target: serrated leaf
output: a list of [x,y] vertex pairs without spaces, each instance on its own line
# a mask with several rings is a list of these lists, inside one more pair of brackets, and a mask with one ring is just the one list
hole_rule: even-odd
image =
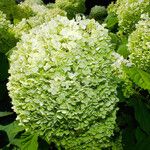
[[22,127],[21,128],[15,120],[13,123],[3,126],[4,125],[0,125],[0,130],[5,131],[7,133],[9,140],[10,144],[11,142],[19,132],[24,130]]
[[8,116],[14,113],[12,112],[0,112],[0,117],[3,117]]
[[141,129],[146,132],[149,136],[150,134],[150,112],[148,108],[146,106],[143,101],[137,98],[137,99],[134,100],[134,104],[133,106],[135,110],[135,117],[139,124]]
[[20,148],[18,149],[25,150],[37,150],[38,148],[38,138],[37,134],[31,134],[26,132],[22,134],[18,139],[14,139],[12,143],[13,144],[17,146],[18,147]]
[[124,67],[125,72],[126,72],[133,81],[134,82],[140,87],[146,90],[146,89],[149,90],[150,90],[150,74],[137,68],[133,67],[132,68]]

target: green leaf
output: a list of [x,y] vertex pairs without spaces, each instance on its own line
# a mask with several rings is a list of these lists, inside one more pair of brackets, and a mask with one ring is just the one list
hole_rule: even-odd
[[136,143],[135,132],[135,121],[134,116],[131,111],[131,108],[126,106],[125,107],[123,102],[122,105],[123,103],[123,107],[121,107],[122,111],[120,116],[118,116],[118,121],[120,122],[118,122],[120,126],[124,127],[122,131],[122,141],[123,149],[126,150],[133,150],[133,146],[134,147]]
[[127,58],[129,54],[129,51],[128,51],[126,43],[122,44],[121,44],[118,49],[117,52],[125,58]]
[[12,143],[13,144],[17,146],[22,150],[37,150],[38,148],[38,138],[37,134],[31,134],[26,132],[22,134],[21,135],[18,139],[14,139]]
[[11,142],[11,140],[12,142],[15,137],[19,132],[24,130],[22,127],[21,128],[15,120],[13,123],[3,126],[4,125],[0,125],[0,130],[2,130],[6,132],[8,136],[9,140],[10,144]]
[[150,136],[145,138],[144,139],[136,144],[135,149],[136,150],[149,150],[150,148]]
[[111,42],[115,50],[117,49],[120,41],[119,42],[119,37],[115,34],[111,32],[110,31],[109,35],[111,38]]
[[150,90],[150,74],[137,68],[133,67],[132,68],[124,67],[125,72],[126,72],[133,81],[134,82],[140,87],[144,89]]
[[137,128],[135,133],[136,139],[138,142],[139,142],[143,140],[145,138],[146,138],[147,135],[138,127]]
[[141,129],[146,132],[149,136],[150,134],[150,112],[148,108],[146,106],[143,101],[138,98],[136,99],[134,99],[134,104],[133,106],[135,110],[135,117],[139,124]]
[[124,150],[133,150],[134,145],[135,147],[135,142],[134,131],[135,133],[134,128],[130,127],[127,127],[129,128],[124,129],[122,133],[122,137],[123,147]]
[[105,20],[105,24],[106,23],[108,28],[111,29],[112,29],[117,25],[118,21],[117,15],[115,13],[112,13],[108,14],[108,15]]
[[3,117],[8,116],[14,113],[12,112],[0,112],[0,117]]

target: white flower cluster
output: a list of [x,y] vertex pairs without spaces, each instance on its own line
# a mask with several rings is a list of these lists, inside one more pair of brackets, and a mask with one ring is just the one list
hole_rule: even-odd
[[150,18],[148,14],[143,14],[141,17],[141,19],[136,26],[136,30],[132,32],[130,36],[129,37],[128,44],[128,48],[130,52],[131,53],[129,57],[130,57],[130,61],[136,66],[141,69],[145,71],[150,72]]
[[17,118],[23,127],[31,132],[36,132],[40,135],[45,137],[48,141],[53,141],[62,146],[66,149],[70,149],[74,150],[111,148],[114,144],[113,132],[116,127],[116,104],[118,101],[116,88],[118,81],[113,75],[114,70],[112,66],[114,62],[112,55],[111,39],[108,35],[108,30],[98,23],[93,20],[77,17],[76,20],[68,20],[67,17],[58,16],[49,22],[30,30],[29,34],[24,34],[10,58],[10,74],[8,86],[9,93],[12,100],[14,110],[17,114]]

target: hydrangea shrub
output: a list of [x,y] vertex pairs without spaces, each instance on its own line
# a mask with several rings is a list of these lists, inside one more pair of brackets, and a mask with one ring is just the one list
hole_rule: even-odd
[[130,52],[131,53],[129,57],[130,57],[130,61],[137,67],[145,71],[150,72],[150,18],[148,14],[143,14],[141,17],[141,19],[136,26],[136,30],[132,32],[130,36],[129,37],[128,44],[128,48]]
[[[67,17],[58,16],[49,22],[30,30],[29,34],[24,34],[10,57],[10,67],[9,71],[10,75],[8,84],[7,84],[10,96],[12,99],[13,108],[17,115],[17,119],[24,128],[32,133],[38,132],[36,133],[48,140],[57,143],[57,145],[69,150],[98,149],[108,148],[113,149],[116,143],[114,135],[114,131],[116,128],[116,104],[118,101],[116,88],[118,82],[117,78],[113,75],[114,70],[112,66],[114,62],[112,55],[111,39],[108,35],[108,30],[95,21],[79,17],[75,20],[68,20]],[[121,146],[117,148],[120,150]]]

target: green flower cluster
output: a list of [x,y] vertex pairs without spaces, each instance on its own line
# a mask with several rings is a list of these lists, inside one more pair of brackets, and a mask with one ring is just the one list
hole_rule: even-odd
[[117,78],[113,75],[114,71],[112,65],[114,60],[112,57],[113,49],[112,51],[111,40],[108,34],[108,30],[98,23],[93,20],[77,17],[76,20],[68,20],[67,17],[58,16],[49,22],[30,30],[29,34],[25,34],[18,43],[10,58],[10,67],[9,71],[10,75],[8,84],[7,84],[10,96],[12,99],[13,108],[17,115],[17,119],[26,130],[35,133],[35,132],[49,141],[53,141],[57,143],[58,146],[62,145],[65,149],[80,150],[87,149],[92,150],[107,148],[113,149],[116,143],[114,135],[114,131],[116,128],[116,104],[118,101],[116,88],[118,82]]
[[14,35],[11,30],[11,26],[10,22],[6,19],[6,15],[2,13],[4,12],[0,11],[0,52],[4,53],[8,52],[11,48],[15,46],[17,41],[14,36]]
[[113,13],[117,14],[116,13],[117,9],[116,4],[115,5],[113,1],[112,3],[109,4],[107,8],[107,10],[108,14]]
[[44,4],[42,0],[23,0],[25,1],[21,3],[24,5],[24,4],[30,6],[31,6],[35,4],[42,5]]
[[46,7],[42,1],[40,0],[25,0],[25,1],[19,4],[19,6],[23,8],[27,8],[27,7],[31,9],[34,14],[34,15],[38,15],[43,13],[43,14],[49,9],[46,9]]
[[129,56],[132,63],[139,68],[145,71],[150,72],[150,18],[148,14],[143,14],[141,17],[141,19],[136,26],[136,30],[132,32],[130,36],[129,37],[128,44],[128,48],[131,53],[130,56]]
[[116,4],[111,4],[110,7],[108,7],[109,12],[116,12],[118,19],[119,26],[120,30],[127,34],[132,32],[135,28],[135,24],[140,20],[141,13],[142,14],[146,12],[150,12],[150,4],[149,0],[117,0]]
[[[14,32],[16,37],[19,38],[23,35],[21,34],[27,33],[33,28],[37,26],[47,22],[51,20],[53,18],[57,16],[57,15],[66,16],[66,12],[58,8],[55,8],[49,9],[44,6],[43,7],[43,12],[40,13],[32,17],[30,17],[27,19],[25,18],[23,19],[17,24],[13,27],[13,32]],[[37,6],[34,7],[34,9],[41,7],[37,5]]]
[[107,12],[105,7],[103,6],[96,6],[98,5],[94,6],[91,10],[90,15],[89,13],[89,18],[94,18],[96,20],[102,20],[107,16]]
[[84,13],[85,11],[85,0],[56,0],[55,3],[56,7],[57,7],[67,12],[67,15],[69,19],[73,18],[78,13]]

